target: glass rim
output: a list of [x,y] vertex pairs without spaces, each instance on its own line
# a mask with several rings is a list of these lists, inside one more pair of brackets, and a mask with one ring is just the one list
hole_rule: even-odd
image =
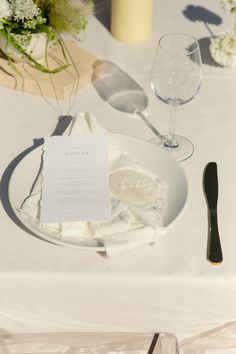
[[161,36],[158,42],[161,49],[162,49],[167,52],[172,53],[178,54],[179,55],[183,55],[180,53],[178,53],[167,49],[163,47],[163,45],[161,43],[164,38],[171,35],[179,35],[184,36],[190,38],[195,42],[196,46],[196,48],[189,52],[187,55],[191,55],[192,54],[198,50],[200,49],[198,40],[193,36],[182,32],[170,32]]

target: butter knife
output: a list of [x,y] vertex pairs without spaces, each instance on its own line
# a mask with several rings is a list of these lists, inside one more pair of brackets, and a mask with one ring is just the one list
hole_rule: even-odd
[[214,264],[218,264],[222,262],[223,258],[221,245],[218,227],[217,211],[218,193],[218,186],[217,165],[214,161],[207,164],[207,165],[204,171],[204,179],[203,181],[206,199],[208,207],[208,214],[209,230],[208,241],[207,254],[207,258],[210,262]]

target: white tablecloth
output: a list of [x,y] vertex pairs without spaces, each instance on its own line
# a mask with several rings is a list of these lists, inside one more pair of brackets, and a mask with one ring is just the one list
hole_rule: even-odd
[[[0,330],[9,332],[92,331],[109,331],[140,332],[165,331],[172,332],[182,339],[227,323],[236,319],[236,259],[235,255],[236,145],[236,69],[228,69],[214,66],[203,51],[203,85],[196,99],[178,109],[177,131],[186,136],[194,143],[195,151],[193,156],[182,164],[188,180],[188,200],[182,213],[168,229],[166,235],[154,246],[145,246],[107,260],[97,253],[61,247],[43,241],[26,233],[13,223],[0,205]],[[223,19],[220,25],[208,24],[214,34],[233,27],[233,16],[223,11],[218,1],[201,1],[189,3],[185,0],[155,0],[154,22],[152,36],[143,44],[128,44],[117,41],[94,15],[90,18],[85,40],[79,44],[100,58],[113,61],[132,76],[145,90],[149,98],[148,112],[150,121],[162,132],[166,132],[168,125],[169,108],[153,96],[149,84],[149,71],[157,41],[162,34],[174,31],[185,32],[193,35],[204,43],[210,35],[203,21],[191,21],[182,13],[188,5],[201,6],[215,13]],[[14,157],[32,143],[32,139],[50,135],[59,114],[56,102],[38,96],[0,88],[0,161],[1,174]],[[133,135],[149,140],[153,133],[139,120],[130,115],[113,110],[99,97],[92,85],[88,85],[78,93],[72,114],[79,111],[90,111],[110,131]],[[219,266],[213,266],[206,261],[207,227],[207,211],[202,188],[202,175],[204,167],[210,161],[217,161],[220,185],[219,208],[219,224],[225,261]],[[99,2],[96,17],[101,15],[105,2]],[[62,102],[65,112],[68,102]]]

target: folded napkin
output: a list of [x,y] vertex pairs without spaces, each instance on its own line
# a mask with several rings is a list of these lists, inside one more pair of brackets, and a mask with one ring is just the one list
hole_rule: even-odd
[[129,157],[116,142],[113,137],[102,127],[98,123],[94,116],[86,112],[76,115],[63,135],[70,135],[95,134],[107,136],[109,156],[109,173],[111,178],[116,172],[140,173],[151,179],[155,184],[155,193],[157,196],[155,200],[143,205],[135,201],[127,202],[119,198],[111,192],[111,217],[109,220],[97,221],[78,221],[74,222],[40,223],[42,187],[42,171],[39,175],[34,183],[30,195],[23,202],[19,210],[21,217],[28,223],[41,232],[61,241],[65,241],[69,243],[89,245],[95,244],[104,246],[107,255],[126,250],[146,244],[154,243],[158,236],[164,235],[165,230],[163,223],[163,211],[166,198],[166,185],[164,181],[160,181],[156,174],[144,167]]
[[160,334],[157,341],[157,333],[112,333],[92,332],[88,333],[80,332],[58,332],[56,333],[21,333],[17,334],[7,333],[2,333],[0,336],[0,354],[54,354],[108,354],[148,354],[146,353],[160,354],[162,346],[163,348],[163,339],[164,334]]
[[183,354],[195,354],[193,353],[202,354],[236,354],[236,321],[232,321],[223,325],[204,332],[198,334],[192,337],[189,337],[180,341],[180,353]]

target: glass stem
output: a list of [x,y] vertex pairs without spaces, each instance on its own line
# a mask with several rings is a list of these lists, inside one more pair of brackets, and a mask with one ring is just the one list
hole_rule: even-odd
[[174,132],[175,132],[176,114],[177,105],[175,104],[170,104],[171,109],[170,124],[169,132],[164,143],[165,146],[171,148],[173,148],[178,147],[178,143],[175,136]]

